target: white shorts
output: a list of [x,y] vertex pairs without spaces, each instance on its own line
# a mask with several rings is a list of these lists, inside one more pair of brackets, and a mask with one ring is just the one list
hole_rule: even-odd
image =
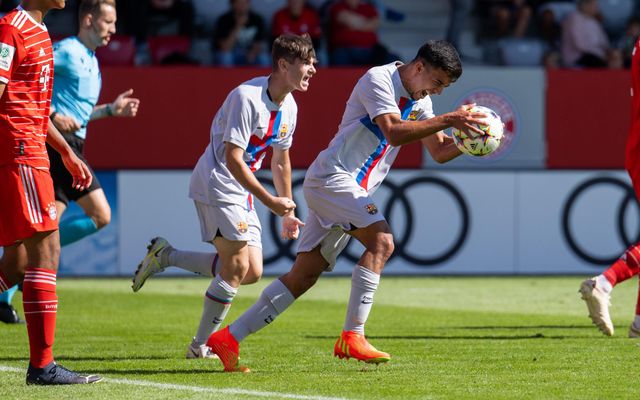
[[261,225],[255,210],[248,210],[244,207],[236,205],[214,206],[199,202],[194,200],[194,204],[197,212],[200,224],[202,240],[206,242],[212,242],[217,236],[221,236],[228,240],[235,241],[247,241],[248,245],[253,247],[262,248],[261,239]]
[[309,209],[309,213],[302,231],[298,248],[298,252],[308,252],[320,245],[322,255],[329,264],[327,270],[331,271],[334,267],[338,256],[348,243],[350,236],[345,231],[366,227],[374,223],[386,220],[369,195],[366,190],[354,184],[354,187],[310,187],[304,186],[304,195]]

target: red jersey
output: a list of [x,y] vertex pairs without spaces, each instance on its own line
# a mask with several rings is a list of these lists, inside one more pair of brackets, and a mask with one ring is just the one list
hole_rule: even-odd
[[298,18],[293,18],[288,9],[284,8],[279,11],[273,16],[272,25],[272,36],[277,37],[282,34],[292,34],[301,35],[307,32],[312,39],[319,39],[321,36],[321,25],[319,16],[312,8],[305,7]]
[[49,169],[49,161],[45,145],[53,82],[53,58],[51,41],[46,27],[36,21],[22,8],[18,7],[0,19],[0,82],[7,84],[0,100],[0,166],[11,164],[24,164],[35,168]]
[[343,11],[350,11],[368,19],[376,18],[378,15],[376,8],[372,5],[367,3],[359,3],[356,8],[351,8],[344,0],[334,4],[330,9],[330,17],[332,28],[330,32],[330,44],[332,48],[349,47],[356,47],[369,48],[375,45],[378,41],[377,33],[374,31],[364,31],[352,29],[337,21],[338,14]]

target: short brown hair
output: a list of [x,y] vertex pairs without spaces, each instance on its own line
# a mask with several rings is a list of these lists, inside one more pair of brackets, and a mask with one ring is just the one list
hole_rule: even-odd
[[103,5],[111,6],[115,8],[116,6],[116,0],[81,0],[79,7],[79,18],[82,19],[86,14],[98,15],[100,12],[102,4]]
[[310,61],[312,58],[316,58],[316,54],[310,36],[306,33],[302,35],[283,34],[276,38],[272,46],[272,65],[273,69],[277,69],[277,63],[279,59],[283,58],[290,63],[294,63],[296,59],[300,59],[304,61]]

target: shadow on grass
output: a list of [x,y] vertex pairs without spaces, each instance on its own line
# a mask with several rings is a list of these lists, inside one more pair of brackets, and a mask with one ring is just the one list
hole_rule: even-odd
[[108,375],[108,378],[125,377],[129,377],[133,375],[150,375],[175,374],[179,375],[197,373],[205,374],[214,373],[225,373],[222,369],[218,370],[210,369],[195,369],[191,368],[167,370],[149,369],[109,369],[91,368],[91,373],[98,374]]
[[538,329],[597,329],[592,325],[534,325],[530,326],[462,326],[442,327],[438,329],[462,329],[477,330],[504,329],[515,330]]
[[[56,355],[55,360],[60,362],[67,361],[119,361],[142,360],[175,360],[176,358],[172,356],[147,356],[135,355],[129,356],[125,355],[119,356],[74,356]],[[28,361],[28,357],[18,357],[12,356],[6,357],[0,357],[0,361]]]
[[[539,333],[528,335],[479,335],[475,336],[471,335],[465,335],[453,336],[445,335],[410,335],[367,335],[367,339],[417,340],[492,340],[515,340],[538,339],[551,339],[555,340],[570,339],[592,339],[595,337],[589,336],[555,335],[547,335]],[[312,339],[335,339],[337,336],[320,336],[306,335],[305,338]]]

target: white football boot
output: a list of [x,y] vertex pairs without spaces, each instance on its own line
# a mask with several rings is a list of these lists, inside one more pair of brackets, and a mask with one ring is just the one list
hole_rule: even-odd
[[192,341],[188,347],[186,355],[186,359],[217,359],[219,358],[216,354],[212,352],[210,347],[205,344],[199,345]]
[[614,332],[614,327],[609,315],[610,295],[596,287],[596,278],[591,278],[582,282],[579,291],[581,294],[581,298],[586,302],[591,320],[598,328],[602,333],[608,336],[613,336]]
[[132,288],[134,292],[137,292],[144,284],[149,277],[159,272],[162,272],[169,265],[162,259],[167,257],[162,257],[162,254],[173,249],[167,240],[161,237],[157,237],[152,239],[147,247],[148,251],[146,256],[139,265],[132,280]]

